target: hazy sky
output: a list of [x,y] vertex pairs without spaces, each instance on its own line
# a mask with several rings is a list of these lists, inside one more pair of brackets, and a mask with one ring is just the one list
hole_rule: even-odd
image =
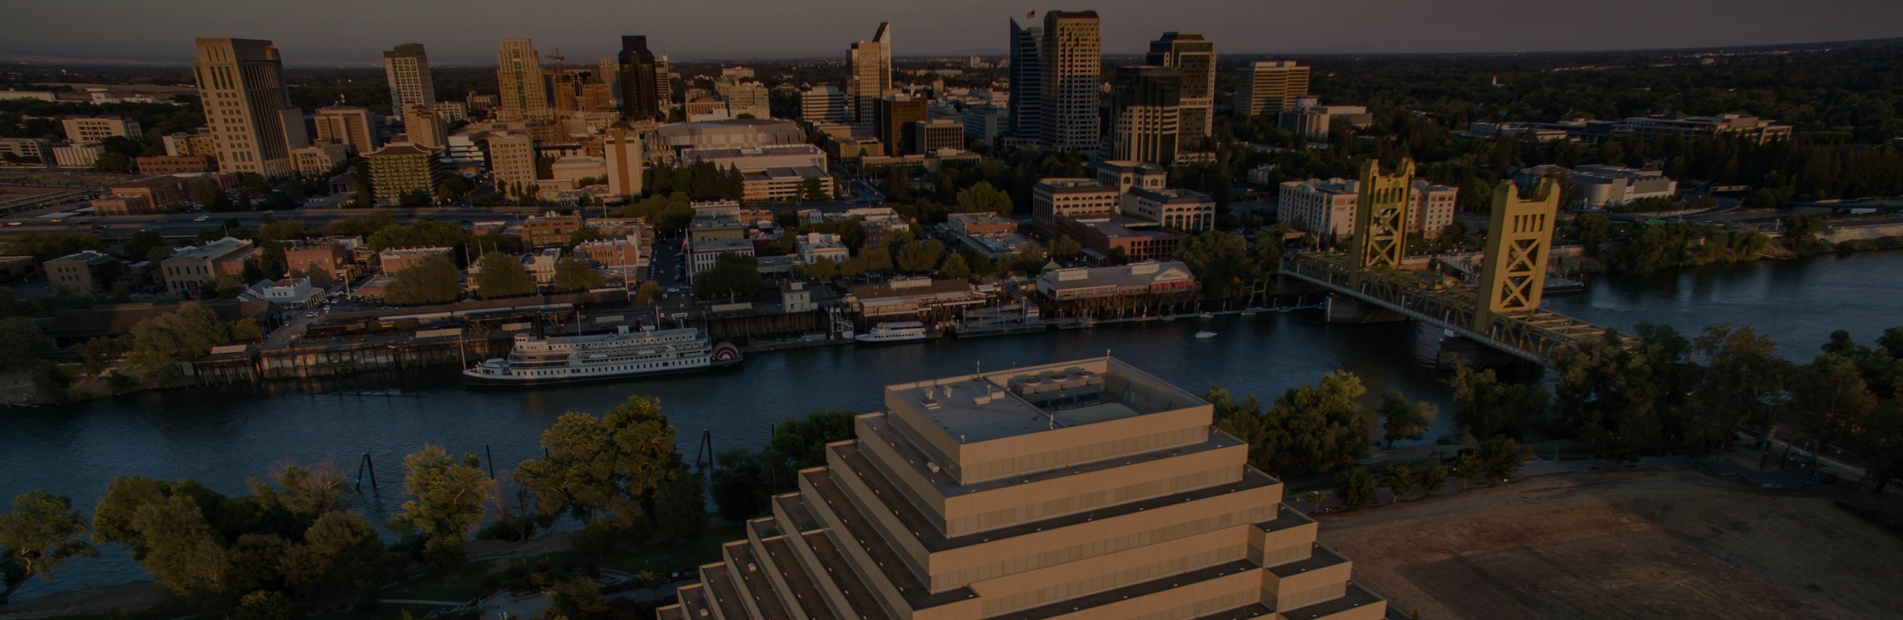
[[[276,41],[288,64],[379,63],[380,51],[405,40],[424,43],[434,63],[493,63],[498,40],[505,37],[531,37],[544,55],[558,48],[571,59],[609,57],[623,34],[648,34],[651,48],[678,59],[842,56],[849,43],[871,36],[879,21],[891,21],[897,56],[995,54],[1005,52],[1008,19],[1055,7],[1019,1],[979,0],[691,0],[316,0],[0,0],[0,53],[12,58],[43,56],[92,59],[190,60],[192,36],[260,38]],[[1903,2],[1894,0],[1199,0],[1099,0],[1088,6],[1101,15],[1106,53],[1138,53],[1161,31],[1196,29],[1215,41],[1221,54],[1379,52],[1484,52],[1706,47],[1903,37]]]

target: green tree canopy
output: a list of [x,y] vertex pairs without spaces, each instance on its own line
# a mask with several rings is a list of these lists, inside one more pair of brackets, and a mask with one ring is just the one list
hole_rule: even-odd
[[693,277],[693,292],[696,297],[708,299],[729,299],[739,301],[751,300],[758,295],[760,288],[760,276],[755,257],[729,253],[718,256],[713,267]]
[[408,455],[404,462],[406,468],[405,489],[414,498],[402,504],[402,510],[390,524],[401,531],[419,533],[425,538],[424,557],[438,571],[450,571],[464,563],[463,542],[482,521],[496,483],[481,471],[479,458],[466,454],[460,459],[453,458],[441,447],[427,444],[421,451]]
[[177,362],[194,360],[209,353],[210,349],[230,342],[230,328],[210,310],[195,303],[183,303],[176,311],[149,318],[134,326],[130,334],[132,341],[127,354],[127,365],[133,376],[143,380],[164,380],[176,377],[180,373]]
[[55,232],[51,233],[28,233],[16,236],[6,241],[4,255],[31,255],[43,261],[87,250],[102,251],[104,247],[97,234],[77,232]]
[[1454,419],[1463,432],[1479,439],[1502,435],[1513,437],[1523,437],[1544,413],[1549,399],[1545,388],[1514,384],[1501,384],[1492,370],[1476,370],[1463,366],[1457,369],[1452,384],[1455,389],[1455,402]]
[[489,252],[482,255],[480,263],[480,270],[475,277],[476,292],[483,297],[492,299],[533,294],[538,288],[533,279],[515,256],[499,252]]
[[32,321],[24,317],[15,317],[0,318],[0,351],[5,351],[6,355],[0,355],[0,371],[22,371],[37,367],[54,352],[54,342],[44,335]]
[[638,525],[648,513],[652,496],[677,470],[678,456],[675,452],[675,429],[662,414],[657,400],[636,395],[598,418],[582,412],[565,413],[543,434],[541,444],[548,452],[547,458],[523,461],[513,473],[513,480],[534,490],[536,508],[548,515],[566,513],[585,521],[590,527],[624,530]]
[[[366,242],[374,252],[392,248],[461,247],[469,242],[471,237],[469,232],[456,223],[438,222],[428,218],[421,218],[407,226],[388,226],[378,229],[371,233]],[[359,227],[366,227],[378,222],[373,221],[364,223]]]
[[384,301],[398,306],[448,303],[456,300],[462,294],[461,273],[446,257],[436,256],[421,264],[397,271],[393,279],[385,288]]
[[585,257],[571,257],[557,261],[553,284],[556,289],[566,291],[580,291],[603,287],[606,283],[605,277],[598,271],[594,269],[592,262]]
[[54,570],[72,557],[94,557],[98,550],[86,540],[88,530],[85,518],[71,507],[71,499],[42,490],[35,490],[14,498],[12,512],[0,515],[0,550],[6,554],[0,561],[0,577],[4,578],[4,590],[0,590],[0,604],[4,604],[23,583],[36,576],[50,581]]
[[981,181],[957,192],[957,201],[961,212],[992,212],[1008,218],[1014,209],[1013,201],[1007,193],[996,188],[989,181]]
[[1409,402],[1403,393],[1395,390],[1386,390],[1382,396],[1382,402],[1378,412],[1382,420],[1383,438],[1391,449],[1395,441],[1402,439],[1418,440],[1422,438],[1431,424],[1438,417],[1438,410],[1429,402]]

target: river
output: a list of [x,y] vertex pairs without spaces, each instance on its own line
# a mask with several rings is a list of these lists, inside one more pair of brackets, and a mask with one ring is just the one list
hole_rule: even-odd
[[[1311,311],[1183,320],[971,340],[944,339],[910,345],[826,347],[754,354],[736,371],[522,391],[465,391],[453,371],[430,375],[423,390],[398,396],[236,395],[180,390],[141,393],[67,407],[9,411],[0,426],[0,499],[38,488],[70,496],[87,514],[114,474],[196,479],[228,495],[245,492],[245,478],[261,476],[278,464],[332,461],[354,475],[358,457],[368,452],[378,469],[379,489],[365,485],[364,512],[379,522],[398,506],[402,456],[428,443],[479,455],[491,450],[498,473],[539,454],[539,434],[565,411],[602,412],[636,393],[660,398],[664,412],[680,430],[679,447],[691,461],[701,430],[711,430],[716,450],[758,447],[777,418],[823,409],[880,410],[883,385],[940,376],[1102,355],[1107,351],[1194,392],[1219,382],[1237,395],[1260,394],[1265,400],[1342,368],[1358,373],[1369,392],[1370,407],[1381,390],[1394,389],[1440,406],[1444,414],[1426,440],[1451,430],[1446,377],[1431,364],[1440,331],[1405,323],[1341,325],[1322,324]],[[1598,278],[1582,293],[1548,300],[1553,310],[1624,330],[1644,321],[1668,323],[1688,333],[1719,321],[1754,326],[1778,340],[1785,356],[1806,361],[1831,331],[1842,327],[1867,344],[1886,327],[1903,322],[1903,251],[1689,269],[1645,277],[1616,275]],[[98,558],[71,560],[52,582],[31,581],[14,596],[16,601],[65,590],[148,578],[124,551],[107,544]],[[1220,333],[1214,340],[1192,338],[1202,328]]]

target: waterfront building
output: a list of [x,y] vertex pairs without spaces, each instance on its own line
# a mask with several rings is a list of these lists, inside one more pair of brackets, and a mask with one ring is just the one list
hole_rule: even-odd
[[1118,186],[1104,184],[1094,179],[1082,178],[1046,178],[1038,181],[1033,187],[1032,202],[1033,223],[1048,235],[1057,217],[1076,217],[1115,214],[1119,208],[1120,192]]
[[65,295],[87,296],[106,291],[125,271],[125,264],[115,257],[95,251],[88,250],[49,260],[43,264],[48,284]]
[[1158,189],[1134,188],[1121,196],[1120,212],[1127,216],[1156,223],[1168,228],[1191,232],[1213,230],[1216,210],[1213,198],[1206,194],[1185,189]]
[[1046,11],[1042,34],[1039,113],[1041,117],[1041,141],[1050,148],[1071,153],[1096,153],[1099,147],[1100,137],[1099,95],[1102,67],[1098,17],[1095,11]]
[[194,41],[198,56],[192,67],[201,103],[216,142],[221,170],[227,172],[249,172],[269,177],[293,172],[289,151],[309,144],[302,110],[291,104],[286,84],[282,78],[282,64],[278,49],[270,41],[222,38],[199,38]]
[[1036,291],[1047,299],[1060,302],[1084,299],[1132,295],[1137,296],[1181,292],[1195,288],[1199,284],[1186,265],[1179,261],[1166,261],[1144,260],[1125,265],[1053,269],[1040,275],[1036,283]]
[[166,290],[173,295],[191,297],[200,295],[202,287],[216,283],[222,276],[241,277],[246,266],[256,261],[259,255],[257,248],[248,240],[225,238],[198,246],[181,248],[170,257],[161,262],[161,275],[165,282]]
[[1251,62],[1238,70],[1234,107],[1237,114],[1250,115],[1272,114],[1294,108],[1295,98],[1309,94],[1310,68],[1298,65],[1293,61],[1265,61]]
[[364,108],[345,106],[330,106],[317,109],[314,119],[317,141],[344,144],[359,154],[367,154],[381,148],[381,117]]
[[114,116],[68,116],[60,118],[67,140],[76,143],[102,141],[109,137],[120,137],[143,142],[143,133],[138,122],[129,118]]
[[976,285],[965,279],[934,279],[926,277],[911,278],[895,278],[887,282],[856,285],[840,301],[855,314],[869,321],[921,319],[944,319],[960,309],[986,304],[998,290],[995,284]]
[[1054,234],[1069,237],[1079,242],[1088,258],[1097,264],[1119,255],[1126,261],[1173,259],[1185,242],[1186,236],[1182,233],[1161,228],[1155,223],[1128,217],[1112,215],[1082,215],[1078,216],[1060,216],[1056,219]]
[[1010,54],[1008,72],[1011,94],[1008,104],[1009,134],[1022,139],[1036,139],[1041,133],[1042,75],[1041,51],[1043,43],[1042,26],[1021,26],[1014,17],[1010,22]]
[[499,96],[499,106],[498,119],[506,121],[535,120],[546,120],[552,118],[547,75],[539,60],[540,56],[529,38],[504,38],[498,54],[499,67],[497,71]]
[[1152,66],[1132,66],[1117,68],[1111,98],[1106,159],[1145,162],[1161,165],[1173,165],[1178,154],[1180,135],[1180,110],[1183,76],[1176,68]]
[[1213,102],[1216,90],[1215,81],[1217,59],[1213,42],[1206,39],[1198,32],[1187,31],[1179,32],[1172,31],[1151,42],[1145,65],[1170,67],[1179,71],[1181,78],[1178,127],[1180,131],[1177,143],[1179,151],[1197,148],[1213,129]]
[[1778,125],[1773,121],[1742,113],[1729,113],[1712,116],[1687,115],[1681,112],[1671,112],[1641,117],[1629,117],[1623,122],[1632,136],[1642,141],[1651,141],[1655,136],[1688,141],[1707,136],[1730,135],[1761,143],[1791,137],[1793,127],[1786,125]]
[[1658,170],[1644,170],[1626,167],[1603,165],[1582,165],[1576,167],[1567,177],[1567,181],[1580,190],[1580,196],[1572,206],[1579,209],[1598,210],[1629,204],[1639,200],[1651,198],[1670,198],[1676,194],[1677,182],[1664,176],[1663,172]]
[[57,145],[51,148],[53,165],[64,168],[91,168],[96,164],[97,158],[105,152],[103,145],[98,142],[84,142]]
[[1283,483],[1248,466],[1248,444],[1213,428],[1213,405],[1120,360],[1102,357],[902,383],[884,388],[884,411],[856,416],[854,438],[825,446],[826,465],[798,472],[799,491],[772,497],[772,515],[746,522],[747,538],[723,546],[721,561],[700,566],[700,582],[679,589],[680,604],[659,609],[661,620],[822,617],[969,620],[984,618],[1301,618],[1305,620],[1375,620],[1386,616],[1386,601],[1351,581],[1352,562],[1316,542],[1316,522],[1284,503]]
[[383,53],[387,82],[390,90],[392,110],[406,110],[411,106],[432,106],[437,103],[425,47],[418,43],[402,43]]
[[406,142],[390,144],[365,156],[369,170],[372,199],[376,205],[396,205],[403,201],[405,197],[420,192],[428,204],[434,204],[436,187],[442,182],[442,172],[434,150]]
[[892,85],[891,38],[889,23],[881,22],[871,40],[855,42],[849,50],[848,59],[849,74],[845,92],[852,101],[855,123],[865,129],[871,129],[874,113],[872,109],[877,103],[895,92]]

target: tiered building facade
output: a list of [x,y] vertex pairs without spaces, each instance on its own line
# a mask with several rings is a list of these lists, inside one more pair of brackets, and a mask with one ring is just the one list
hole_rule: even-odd
[[700,567],[701,582],[680,589],[680,604],[660,609],[662,619],[871,620],[1190,619],[1299,618],[1303,620],[1373,620],[1386,615],[1386,601],[1350,581],[1351,562],[1316,543],[1316,522],[1283,505],[1283,483],[1247,466],[1247,444],[1212,428],[1212,406],[1199,398],[1113,358],[1099,358],[887,386],[884,412],[857,416],[856,439],[827,445],[827,466],[800,471],[799,492],[774,497],[773,515],[747,522],[748,539],[725,544],[722,561]]

